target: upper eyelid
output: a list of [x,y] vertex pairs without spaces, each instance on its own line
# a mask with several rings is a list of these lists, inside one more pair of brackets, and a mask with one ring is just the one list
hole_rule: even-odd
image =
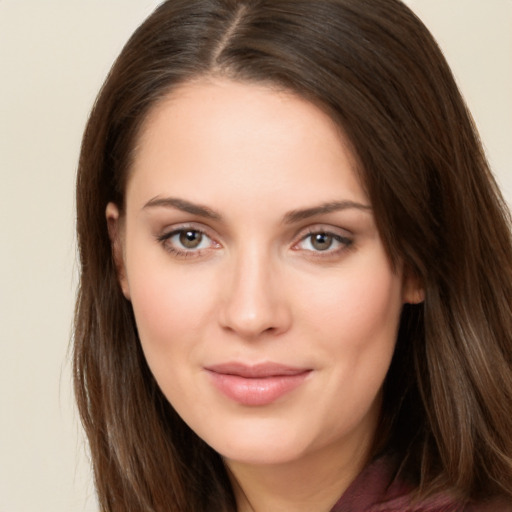
[[209,228],[199,223],[191,222],[181,223],[167,226],[159,230],[161,234],[157,237],[167,237],[180,232],[188,230],[196,231],[209,237],[210,238],[214,238]]
[[300,237],[293,245],[295,246],[302,242],[303,242],[313,235],[318,234],[323,234],[327,235],[332,236],[332,238],[343,244],[352,243],[353,241],[352,237],[341,235],[330,231],[324,230],[326,231],[319,230],[321,231],[314,230]]
[[165,232],[160,235],[157,236],[158,240],[162,241],[164,240],[168,240],[173,237],[182,232],[188,231],[192,231],[200,233],[202,236],[206,236],[207,238],[212,239],[207,233],[203,231],[198,229],[184,228],[180,228],[176,229],[173,229]]
[[[293,233],[290,241],[295,244],[303,240],[309,236],[316,233],[322,233],[331,234],[338,237],[350,239],[355,235],[349,229],[322,223],[317,223],[302,227]],[[160,234],[155,235],[159,240],[166,239],[182,231],[191,230],[196,231],[206,236],[216,243],[220,244],[220,238],[216,232],[202,223],[191,221],[169,225],[159,230]]]
[[[156,241],[160,244],[165,245],[169,244],[171,239],[178,234],[185,231],[195,231],[208,238],[211,244],[220,246],[221,245],[216,238],[209,234],[207,230],[189,223],[185,223],[187,224],[170,226],[161,230],[161,234],[155,235]],[[189,249],[177,247],[176,250],[182,253],[198,253],[209,248],[197,249]]]
[[354,233],[346,228],[339,227],[326,224],[319,223],[314,225],[310,225],[302,228],[295,233],[294,238],[301,240],[306,237],[312,234],[319,233],[323,233],[335,235],[344,238],[350,238],[354,236]]
[[[176,258],[195,257],[199,257],[206,251],[212,248],[213,245],[220,246],[218,242],[202,229],[188,225],[189,226],[180,226],[174,227],[165,231],[161,234],[156,236],[157,242],[168,252],[174,254]],[[208,238],[209,242],[208,243],[209,247],[201,248],[200,247],[192,248],[181,247],[175,243],[171,242],[172,239],[180,233],[187,231],[195,231]]]
[[324,252],[319,251],[318,254],[314,251],[310,251],[319,256],[326,257],[334,254],[353,246],[354,242],[354,235],[347,230],[339,227],[329,226],[320,224],[318,225],[309,226],[301,230],[295,236],[291,245],[291,250],[295,251],[300,250],[299,245],[305,242],[310,236],[321,233],[331,235],[342,247],[332,250],[327,250]]

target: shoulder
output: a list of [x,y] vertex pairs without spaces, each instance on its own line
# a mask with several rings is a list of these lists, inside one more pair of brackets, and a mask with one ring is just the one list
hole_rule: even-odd
[[506,500],[496,499],[486,501],[467,503],[458,502],[448,495],[437,495],[418,503],[411,500],[411,495],[415,488],[396,476],[396,466],[391,458],[383,457],[368,465],[350,486],[330,512],[512,512],[512,503]]
[[492,500],[475,503],[470,503],[464,508],[464,512],[512,512],[512,501],[497,498]]

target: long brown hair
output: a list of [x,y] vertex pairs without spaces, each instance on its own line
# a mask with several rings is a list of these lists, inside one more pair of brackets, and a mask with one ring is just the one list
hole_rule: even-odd
[[276,84],[320,105],[333,118],[352,142],[381,235],[392,263],[399,261],[424,284],[425,303],[404,307],[395,356],[385,383],[382,422],[388,434],[376,440],[375,452],[391,451],[399,456],[403,473],[414,482],[420,496],[447,490],[464,500],[496,494],[512,497],[512,247],[508,212],[490,172],[473,123],[440,50],[420,20],[400,0],[170,0],[162,4],[132,36],[113,67],[97,99],[84,134],[77,180],[77,224],[81,274],[75,317],[74,373],[77,404],[89,440],[99,501],[104,512],[236,510],[235,501],[220,457],[185,425],[159,390],[142,354],[130,303],[124,298],[119,287],[105,220],[105,206],[112,200],[123,210],[124,192],[137,135],[149,109],[180,83],[213,74],[240,81]]

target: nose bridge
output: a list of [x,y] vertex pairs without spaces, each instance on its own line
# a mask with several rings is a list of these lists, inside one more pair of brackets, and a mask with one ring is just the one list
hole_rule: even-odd
[[254,241],[236,253],[231,263],[224,304],[222,309],[221,322],[224,327],[236,332],[243,337],[254,337],[266,332],[278,333],[286,329],[289,323],[289,310],[283,290],[282,275],[279,271],[278,265],[269,250],[263,247]]

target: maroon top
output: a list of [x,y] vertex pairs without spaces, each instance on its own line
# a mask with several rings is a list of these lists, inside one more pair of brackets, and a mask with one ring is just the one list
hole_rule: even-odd
[[380,458],[368,466],[349,487],[330,512],[512,512],[512,504],[500,501],[495,501],[483,503],[461,504],[456,502],[448,496],[438,495],[424,502],[413,505],[410,504],[409,496],[413,488],[408,484],[395,477],[394,465],[386,458]]

